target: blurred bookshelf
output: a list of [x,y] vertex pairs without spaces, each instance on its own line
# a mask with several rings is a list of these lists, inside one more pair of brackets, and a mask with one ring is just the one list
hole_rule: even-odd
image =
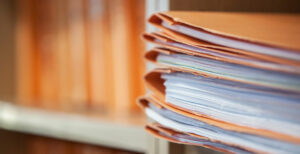
[[146,145],[147,138],[146,133],[143,129],[144,119],[142,115],[133,117],[118,117],[111,115],[106,115],[99,113],[92,114],[88,112],[88,113],[61,112],[55,111],[51,111],[43,109],[31,108],[17,105],[5,102],[0,102],[0,128],[7,130],[55,138],[60,139],[85,143],[89,144],[98,145],[138,152],[145,152],[147,148]]
[[[141,79],[145,71],[143,63],[144,44],[140,37],[141,33],[144,29],[145,19],[145,0],[139,0],[51,0],[38,1],[33,0],[5,0],[0,2],[0,22],[5,24],[0,25],[1,34],[6,34],[1,37],[0,50],[1,63],[0,78],[0,130],[51,138],[52,141],[44,141],[43,149],[52,148],[51,143],[59,144],[63,141],[77,142],[81,144],[112,148],[109,153],[145,153],[147,149],[147,135],[143,128],[146,118],[140,111],[135,103],[137,97],[143,93],[145,89]],[[86,146],[81,146],[78,151],[90,151]],[[41,141],[29,135],[33,143]],[[30,153],[39,153],[38,150],[29,149]],[[91,153],[101,153],[100,148]],[[1,147],[0,153],[4,152],[6,147]],[[18,153],[27,153],[22,150]],[[8,137],[1,140],[8,140]],[[28,144],[27,148],[32,147]]]

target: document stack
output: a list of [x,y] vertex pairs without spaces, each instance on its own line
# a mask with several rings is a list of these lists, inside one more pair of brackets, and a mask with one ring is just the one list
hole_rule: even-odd
[[149,22],[158,28],[158,32],[144,33],[143,38],[147,41],[158,45],[145,54],[147,60],[156,64],[156,68],[144,76],[146,84],[150,92],[138,100],[139,104],[144,110],[146,114],[153,122],[146,125],[146,130],[155,136],[166,139],[172,142],[201,146],[228,153],[300,153],[300,15],[291,14],[236,13],[192,12],[168,12],[164,13],[156,13],[149,18]]

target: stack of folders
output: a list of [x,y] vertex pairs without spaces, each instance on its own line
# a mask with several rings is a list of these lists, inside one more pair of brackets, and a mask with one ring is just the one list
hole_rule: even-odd
[[197,12],[168,12],[164,13],[156,13],[150,17],[149,22],[158,28],[158,32],[147,33],[143,35],[144,40],[159,45],[145,54],[146,59],[156,64],[157,68],[145,75],[145,82],[151,92],[139,99],[139,104],[144,110],[148,117],[155,122],[146,125],[147,131],[156,136],[179,143],[202,146],[224,152],[233,153],[300,153],[300,15],[290,14],[229,13]]

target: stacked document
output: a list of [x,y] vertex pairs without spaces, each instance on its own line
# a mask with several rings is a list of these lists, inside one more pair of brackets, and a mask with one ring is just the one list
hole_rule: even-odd
[[168,12],[164,13],[156,13],[149,18],[149,22],[158,28],[158,32],[144,33],[143,38],[147,41],[158,45],[146,53],[145,58],[149,61],[154,63],[157,67],[145,75],[145,81],[151,92],[139,99],[139,104],[144,110],[146,114],[153,122],[146,125],[146,130],[156,136],[173,142],[201,146],[228,153],[300,153],[300,15],[292,14],[229,13],[200,12]]

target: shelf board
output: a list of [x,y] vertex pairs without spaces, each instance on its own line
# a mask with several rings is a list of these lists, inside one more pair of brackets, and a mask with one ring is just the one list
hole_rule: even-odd
[[[93,115],[88,116],[84,114],[60,112],[27,107],[15,105],[14,104],[0,101],[0,128],[8,130],[26,133],[57,138],[67,140],[80,142],[116,148],[139,152],[145,152],[147,148],[147,135],[143,128],[143,122],[129,122],[133,120],[117,120],[110,118]],[[141,115],[136,117],[142,117],[138,119],[145,119]]]

